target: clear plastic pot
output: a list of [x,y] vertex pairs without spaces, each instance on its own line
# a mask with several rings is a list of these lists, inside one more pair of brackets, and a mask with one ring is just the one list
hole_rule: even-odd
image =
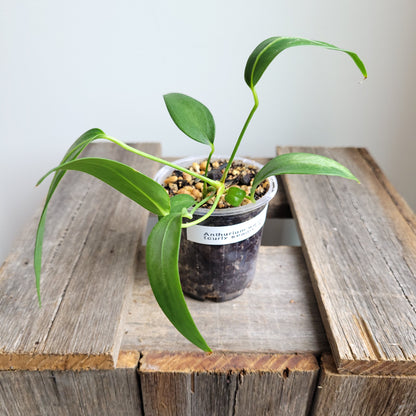
[[[210,217],[198,225],[182,230],[179,260],[179,270],[183,292],[191,297],[201,300],[210,300],[220,302],[232,299],[242,294],[245,288],[250,285],[254,277],[256,262],[269,201],[274,197],[277,191],[277,181],[275,177],[268,177],[269,188],[266,194],[254,203],[242,206],[215,210]],[[178,160],[173,163],[187,168],[194,162],[201,162],[207,158],[203,156],[195,156]],[[155,177],[156,181],[163,184],[164,179],[170,176],[174,169],[164,166]],[[249,159],[237,158],[236,161],[261,168],[260,164]],[[193,214],[193,220],[200,218],[207,213],[208,209],[200,208]],[[214,156],[212,160],[226,160],[227,156]]]

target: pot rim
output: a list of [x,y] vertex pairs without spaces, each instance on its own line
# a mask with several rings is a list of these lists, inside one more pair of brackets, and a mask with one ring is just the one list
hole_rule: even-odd
[[[269,188],[265,195],[264,195],[254,203],[250,203],[243,206],[219,209],[215,209],[211,216],[222,216],[237,215],[241,213],[247,213],[267,205],[274,196],[275,196],[278,189],[278,184],[275,175],[267,178],[269,182]],[[199,155],[195,156],[191,156],[175,160],[173,163],[185,167],[189,167],[194,162],[200,162],[207,159],[206,155]],[[164,166],[154,175],[154,180],[160,184],[163,184],[163,182],[175,169],[169,166]],[[260,169],[264,166],[254,160],[236,156],[234,160],[253,165]],[[207,208],[198,208],[195,212],[196,215],[204,215],[210,210]],[[214,154],[210,160],[213,161],[220,159],[228,159],[228,156]]]

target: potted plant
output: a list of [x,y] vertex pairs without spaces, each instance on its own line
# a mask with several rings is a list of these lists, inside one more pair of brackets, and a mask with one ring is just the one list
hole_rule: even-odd
[[[209,110],[200,102],[186,95],[175,93],[165,95],[164,100],[171,117],[177,126],[192,139],[208,146],[210,150],[205,160],[185,163],[167,161],[133,148],[98,129],[89,130],[76,140],[67,152],[60,164],[39,180],[38,185],[50,174],[54,173],[39,222],[35,243],[34,264],[38,297],[40,305],[40,279],[43,236],[48,205],[55,190],[66,171],[73,170],[85,172],[103,181],[159,217],[148,239],[146,250],[146,264],[152,290],[162,310],[175,327],[189,340],[204,351],[211,351],[197,328],[186,305],[181,285],[178,265],[182,229],[190,230],[194,227],[211,226],[220,210],[226,215],[215,227],[234,227],[234,211],[243,210],[243,219],[238,219],[236,223],[243,223],[256,231],[247,238],[255,238],[249,244],[243,240],[231,244],[224,250],[203,250],[199,255],[204,264],[193,267],[208,271],[189,284],[186,290],[197,298],[199,291],[193,292],[195,284],[203,283],[204,278],[226,268],[222,263],[218,263],[218,257],[227,257],[229,248],[234,245],[243,258],[250,257],[248,263],[240,262],[238,268],[232,270],[230,280],[242,275],[246,276],[241,288],[231,288],[222,300],[238,295],[249,283],[259,241],[259,235],[268,200],[276,192],[275,175],[286,174],[305,174],[334,175],[358,181],[348,169],[332,159],[313,154],[293,153],[277,156],[260,169],[251,162],[236,165],[236,155],[245,132],[259,104],[255,87],[266,69],[276,56],[289,47],[306,45],[318,46],[348,54],[366,78],[366,69],[359,57],[353,52],[341,49],[328,43],[292,37],[272,37],[260,43],[249,56],[245,69],[244,78],[253,95],[254,103],[231,154],[219,162],[213,158],[214,151],[215,123]],[[171,171],[159,175],[159,183],[130,167],[119,162],[103,158],[79,157],[87,145],[98,139],[104,139],[114,143],[128,151],[162,164]],[[193,182],[199,192],[183,192],[170,197],[164,186],[168,188],[173,176],[187,182]],[[228,178],[237,170],[236,166],[252,172],[244,187],[230,186]],[[182,250],[185,254],[193,251],[192,245],[200,242],[191,241],[191,246],[185,240]],[[233,235],[245,234],[240,231],[229,231]],[[217,270],[208,269],[210,264],[216,264]],[[206,233],[212,239],[216,237],[216,233]],[[232,208],[219,209],[219,205],[226,205]],[[235,257],[231,257],[231,264],[236,262]],[[187,262],[181,257],[181,266]],[[183,266],[181,272],[187,274]],[[256,197],[260,187],[262,191]]]

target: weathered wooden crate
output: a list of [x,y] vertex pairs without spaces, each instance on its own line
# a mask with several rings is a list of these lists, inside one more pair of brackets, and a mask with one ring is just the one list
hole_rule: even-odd
[[[416,221],[414,215],[365,150],[353,148],[341,149],[279,148],[277,152],[308,151],[331,156],[350,168],[361,179],[362,185],[336,178],[285,176],[278,197],[269,209],[269,217],[287,217],[294,213],[303,247],[261,247],[255,281],[242,297],[220,304],[188,300],[189,307],[199,328],[215,352],[210,355],[200,352],[177,333],[160,311],[151,293],[144,266],[141,239],[147,219],[147,212],[90,176],[71,172],[65,177],[51,204],[45,239],[42,285],[43,307],[38,308],[34,283],[32,256],[37,215],[25,230],[0,270],[0,415],[267,415],[416,415]],[[111,145],[99,143],[86,150],[91,155],[114,158],[130,164],[149,175],[159,167]],[[137,144],[139,148],[151,153],[160,152],[157,144]]]

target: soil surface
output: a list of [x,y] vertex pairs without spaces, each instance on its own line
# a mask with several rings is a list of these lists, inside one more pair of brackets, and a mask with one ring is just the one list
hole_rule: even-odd
[[[164,186],[170,196],[178,194],[190,194],[198,202],[202,201],[204,182],[186,173],[175,170],[170,177],[166,178],[164,182]],[[238,187],[244,190],[248,196],[251,191],[253,180],[259,169],[251,165],[246,165],[238,161],[234,161],[228,173],[225,183],[226,188],[234,186]],[[228,162],[225,160],[217,160],[209,164],[207,176],[211,179],[216,180],[220,180]],[[194,162],[188,169],[191,171],[204,175],[207,167],[207,159],[200,163]],[[256,188],[255,197],[256,200],[262,197],[267,191],[270,183],[266,180]],[[217,208],[228,208],[232,206],[226,202],[223,194]],[[202,207],[208,208],[213,204],[214,198],[212,198]],[[244,199],[241,205],[245,205],[252,202],[248,199]]]

